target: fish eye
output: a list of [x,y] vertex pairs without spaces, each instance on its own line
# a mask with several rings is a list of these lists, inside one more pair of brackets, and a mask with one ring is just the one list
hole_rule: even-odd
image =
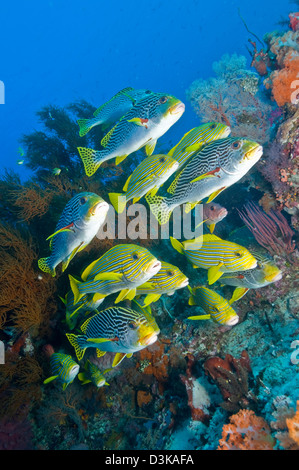
[[137,324],[133,322],[129,322],[131,323],[128,323],[129,328],[132,329],[136,329],[137,328]]
[[210,209],[213,211],[215,208],[213,205],[209,207],[211,208]]
[[236,141],[232,143],[232,148],[235,149],[239,149],[241,146],[241,141]]
[[133,253],[132,256],[133,260],[138,260],[139,258],[138,254],[137,253]]
[[162,157],[158,160],[161,162],[165,162],[165,157]]
[[164,96],[159,99],[159,103],[162,104],[166,103],[168,101],[168,97],[166,96]]
[[168,272],[167,270],[167,275],[169,276],[173,276],[174,273],[173,272],[169,270]]
[[242,253],[240,252],[235,252],[235,256],[240,257],[238,258],[242,257]]
[[81,205],[85,204],[87,201],[87,197],[81,197],[79,202],[80,202]]
[[209,126],[210,129],[215,129],[216,128],[216,124],[215,123]]

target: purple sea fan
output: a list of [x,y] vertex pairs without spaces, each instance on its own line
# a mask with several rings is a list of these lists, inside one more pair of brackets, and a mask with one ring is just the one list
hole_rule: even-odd
[[262,246],[268,250],[271,255],[288,255],[294,251],[295,247],[295,242],[291,239],[294,234],[285,217],[279,212],[271,209],[269,213],[265,213],[258,205],[252,202],[250,202],[243,206],[244,211],[238,211],[239,215],[249,229],[253,234],[257,242]]

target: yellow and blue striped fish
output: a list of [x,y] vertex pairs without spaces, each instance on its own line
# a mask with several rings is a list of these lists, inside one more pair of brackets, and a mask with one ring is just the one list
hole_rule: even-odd
[[169,155],[179,162],[179,167],[182,167],[193,153],[199,151],[203,146],[209,142],[227,137],[231,131],[230,127],[221,123],[209,122],[194,128],[185,134],[175,147],[172,148],[168,154]]
[[160,298],[162,294],[173,295],[176,290],[187,286],[189,281],[187,277],[181,272],[179,268],[163,261],[161,263],[161,269],[147,282],[139,286],[136,290],[136,295],[146,295],[145,300],[144,298],[143,306],[147,306],[156,301]]
[[56,380],[62,384],[63,390],[71,383],[73,382],[79,371],[79,365],[74,361],[70,355],[59,353],[53,353],[50,358],[50,362],[52,373],[53,375],[45,380],[44,385],[54,380]]
[[66,322],[70,330],[74,329],[79,319],[82,315],[86,316],[98,308],[104,300],[104,298],[93,301],[93,295],[84,295],[74,306],[74,295],[71,289],[66,295],[65,298],[60,297],[61,301],[63,302],[66,308]]
[[282,278],[282,271],[275,265],[273,260],[268,257],[263,255],[258,251],[253,250],[252,253],[256,257],[258,264],[255,269],[248,271],[238,271],[234,273],[224,274],[221,278],[220,283],[236,287],[229,302],[231,304],[241,298],[247,293],[249,289],[257,289],[278,281]]
[[80,119],[77,121],[80,128],[79,135],[82,136],[86,135],[90,130],[92,128],[96,126],[101,125],[103,129],[108,127],[120,119],[142,98],[152,93],[150,90],[140,89],[135,89],[131,87],[127,87],[115,94],[112,98],[102,105],[93,113],[94,117],[90,119]]
[[50,242],[51,256],[39,259],[37,264],[42,271],[49,273],[54,277],[56,273],[55,269],[58,264],[62,262],[62,272],[66,269],[69,263],[77,253],[81,251],[89,244],[105,221],[109,206],[101,197],[94,193],[86,192],[81,192],[73,197],[66,205],[60,217],[54,233],[47,238]]
[[225,272],[233,272],[243,270],[254,269],[257,265],[257,260],[247,249],[235,243],[224,240],[212,234],[205,234],[193,240],[187,240],[182,243],[170,236],[172,246],[180,253],[185,255],[194,268],[202,268],[208,270],[208,282],[210,285],[217,281]]
[[167,155],[162,155],[151,155],[144,159],[135,169],[124,185],[123,190],[126,194],[118,193],[109,193],[110,200],[115,209],[118,213],[122,213],[125,208],[126,204],[129,200],[133,199],[133,203],[135,203],[142,197],[147,194],[154,195],[162,184],[178,169],[179,164],[175,159]]
[[95,173],[102,163],[110,159],[115,158],[116,166],[130,154],[144,147],[147,155],[152,155],[158,138],[162,136],[181,116],[185,110],[185,105],[179,100],[173,96],[160,93],[151,93],[140,100],[128,111],[106,135],[102,140],[101,144],[104,149],[99,151],[88,148],[77,147],[84,166],[87,177]]
[[113,361],[112,367],[116,366],[123,360],[125,356],[131,357],[133,353],[146,347],[155,342],[160,331],[155,319],[150,314],[145,311],[136,311],[129,308],[119,307],[111,307],[96,314],[84,322],[81,328],[83,335],[66,334],[68,339],[75,349],[78,360],[82,359],[87,348],[96,348],[98,357],[102,356],[108,351],[117,353]]
[[188,317],[188,319],[195,320],[200,320],[211,319],[217,323],[223,325],[232,326],[238,323],[239,317],[237,314],[228,302],[228,301],[214,291],[202,286],[200,286],[192,289],[190,287],[191,296],[189,299],[189,305],[197,305],[201,307],[206,313],[206,315],[192,316]]
[[100,300],[110,294],[121,291],[115,302],[115,304],[126,298],[132,300],[136,294],[136,288],[140,285],[147,281],[158,272],[161,267],[161,262],[149,252],[146,248],[131,244],[120,244],[113,247],[109,250],[100,258],[96,260],[86,267],[82,274],[82,278],[83,282],[77,280],[73,277],[69,276],[71,287],[74,294],[74,305],[85,295],[93,293],[93,302]]
[[88,383],[92,383],[98,388],[103,387],[101,386],[108,385],[109,387],[109,384],[104,376],[107,373],[113,369],[107,369],[102,372],[100,370],[96,365],[87,360],[84,367],[84,372],[80,373],[79,373],[78,377],[81,382],[82,382],[82,386]]

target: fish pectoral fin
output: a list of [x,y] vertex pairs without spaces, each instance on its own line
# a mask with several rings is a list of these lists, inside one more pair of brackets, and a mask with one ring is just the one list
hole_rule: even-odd
[[102,373],[103,375],[113,370],[113,368],[107,368],[109,369],[105,369]]
[[125,299],[131,300],[135,297],[136,293],[136,288],[132,289],[125,289],[121,290],[118,296],[115,301],[115,305],[116,304]]
[[47,237],[46,241],[52,238],[56,235],[60,233],[66,232],[69,231],[74,232],[74,230],[72,228],[74,225],[73,221],[72,223],[58,230],[49,236]]
[[240,299],[246,294],[249,289],[250,288],[241,287],[237,287],[234,291],[232,296],[229,302],[230,305],[234,302]]
[[226,189],[226,187],[223,187],[219,189],[211,194],[208,199],[207,202],[208,203],[212,202],[222,191]]
[[116,354],[113,361],[112,366],[113,368],[120,364],[122,360],[126,357],[127,354],[125,353],[116,353]]
[[117,156],[115,160],[115,164],[117,165],[123,161],[128,155],[129,154],[124,154],[126,155]]
[[97,281],[115,281],[119,282],[123,280],[123,274],[114,272],[103,272],[105,273],[100,273],[95,276],[94,280]]
[[202,315],[194,316],[187,317],[187,319],[194,320],[206,320],[211,318],[211,315],[207,314],[206,315]]
[[126,358],[131,358],[133,355],[133,353],[130,353],[126,355],[128,357]]
[[213,284],[214,283],[222,276],[223,272],[221,270],[221,266],[222,268],[223,264],[221,261],[217,266],[213,266],[208,269],[208,281],[209,285]]
[[205,222],[206,222],[207,218],[206,220],[202,220],[195,228],[197,228]]
[[43,383],[45,384],[49,383],[53,381],[59,377],[59,375],[55,375],[50,377],[46,379],[45,379]]
[[200,175],[190,182],[190,184],[194,183],[201,180],[212,177],[216,177],[216,175],[207,173]]
[[81,242],[80,245],[79,245],[73,250],[69,256],[62,261],[62,272],[64,272],[67,268],[70,262],[79,251],[81,251],[82,247],[83,244],[85,248],[84,242]]
[[145,145],[145,151],[147,156],[153,155],[152,154],[155,148],[157,141],[157,139],[153,140],[150,141],[150,142]]
[[155,302],[159,300],[161,296],[161,294],[149,294],[145,297],[143,306],[145,307],[149,306],[152,302]]
[[96,302],[106,297],[106,295],[98,293],[95,293],[93,296],[92,301],[95,302]]
[[112,340],[114,339],[100,338],[87,338],[86,341],[89,342],[100,344],[106,342],[114,341]]
[[211,234],[213,234],[215,227],[215,225],[217,224],[214,223],[210,224],[209,229]]
[[189,146],[184,149],[184,152],[192,153],[200,150],[203,146],[203,144],[201,143],[196,143],[198,144],[194,144]]
[[146,282],[142,284],[143,285],[138,286],[137,291],[138,294],[138,289],[142,290],[145,289],[153,289],[151,290],[155,289],[155,284],[154,284],[149,281]]
[[129,122],[130,122],[142,127],[146,127],[147,128],[148,119],[146,119],[135,117],[137,118],[133,118],[129,120],[126,121]]

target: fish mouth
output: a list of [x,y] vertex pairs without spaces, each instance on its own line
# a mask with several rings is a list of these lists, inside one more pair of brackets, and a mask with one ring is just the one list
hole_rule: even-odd
[[160,331],[157,332],[151,333],[145,336],[140,340],[140,344],[148,346],[152,344],[157,341],[158,335]]
[[229,127],[228,127],[223,131],[222,136],[224,138],[225,138],[229,136],[231,132],[231,128]]
[[276,274],[269,275],[265,277],[266,281],[271,282],[276,282],[282,279],[282,272],[278,272],[280,273],[274,273]]
[[109,206],[109,204],[108,203],[104,201],[100,201],[93,205],[89,210],[89,214],[90,216],[94,216],[100,211],[105,208],[108,212]]
[[228,326],[233,326],[239,322],[239,317],[240,316],[236,315],[234,316],[227,321],[226,324]]
[[179,114],[183,114],[183,113],[185,110],[185,104],[181,102],[178,103],[170,107],[168,111],[169,111],[170,114],[174,115]]
[[189,279],[187,278],[185,279],[180,283],[180,287],[182,288],[187,286],[189,283]]
[[221,220],[227,216],[228,212],[225,208],[224,208],[220,210],[219,213],[218,219]]
[[263,152],[263,147],[259,144],[257,144],[252,147],[246,152],[245,153],[243,159],[247,159],[250,160],[253,158],[260,158]]
[[150,264],[146,270],[147,273],[152,273],[156,274],[161,268],[161,262],[159,260],[155,260]]

